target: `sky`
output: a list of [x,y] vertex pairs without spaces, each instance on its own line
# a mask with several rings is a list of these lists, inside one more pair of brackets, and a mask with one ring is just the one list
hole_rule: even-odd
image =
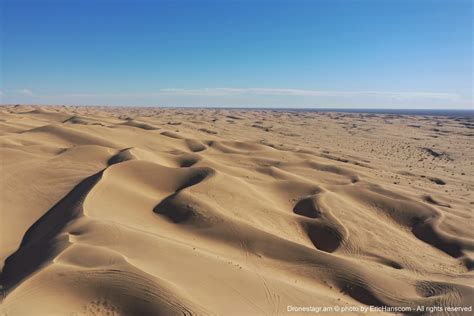
[[353,0],[312,1],[294,0],[188,1],[114,0],[0,0],[0,103],[95,105],[316,108],[409,108],[466,109],[473,108],[473,2],[469,0],[375,0],[371,1]]

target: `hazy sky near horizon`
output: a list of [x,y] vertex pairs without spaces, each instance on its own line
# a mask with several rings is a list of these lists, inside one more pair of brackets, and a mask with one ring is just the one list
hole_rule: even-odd
[[408,108],[473,108],[473,1],[453,0],[309,1],[295,0],[189,1],[35,0],[0,0],[1,39],[0,90],[1,103],[187,106],[273,107]]

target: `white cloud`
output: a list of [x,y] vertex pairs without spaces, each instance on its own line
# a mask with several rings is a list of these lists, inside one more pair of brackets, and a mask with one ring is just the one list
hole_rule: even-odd
[[[181,88],[165,88],[152,91],[131,92],[79,93],[51,94],[33,93],[30,89],[15,90],[10,93],[6,93],[2,98],[3,103],[8,102],[13,103],[24,102],[27,97],[29,102],[40,104],[85,104],[108,105],[149,105],[172,106],[193,106],[240,107],[252,106],[259,107],[335,107],[392,108],[472,108],[472,99],[455,93],[414,91],[381,91],[367,90],[351,91],[329,90],[318,90],[283,88],[217,88],[197,88],[193,89]],[[18,100],[19,96],[23,98]]]
[[21,89],[17,91],[20,94],[28,96],[33,96],[33,92],[31,90],[24,88],[25,89]]
[[[400,100],[425,99],[455,101],[461,99],[460,95],[454,93],[434,92],[411,92],[377,91],[335,91],[313,90],[278,88],[204,88],[194,89],[172,88],[168,88],[158,90],[154,92],[132,93],[119,93],[115,94],[111,93],[101,94],[67,94],[62,96],[68,97],[85,98],[105,97],[110,98],[149,98],[167,96],[191,96],[214,97],[239,96],[275,96],[298,97],[337,97],[341,98],[360,97],[371,97],[386,98]],[[31,91],[24,89],[24,94],[32,95]]]
[[404,92],[382,91],[331,91],[315,90],[293,89],[269,88],[213,88],[191,89],[169,88],[159,90],[160,93],[169,95],[190,96],[225,96],[248,95],[286,96],[319,97],[354,97],[358,96],[373,97],[382,97],[405,100],[408,99],[428,99],[451,100],[456,100],[460,98],[459,94],[448,93],[426,92]]

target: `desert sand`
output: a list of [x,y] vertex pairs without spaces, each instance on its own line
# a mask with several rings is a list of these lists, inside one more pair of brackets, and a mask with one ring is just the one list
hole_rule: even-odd
[[293,307],[355,306],[416,307],[470,307],[474,299],[473,151],[474,120],[469,118],[257,110],[134,108],[12,105],[0,107],[0,159],[1,165],[0,236],[0,315],[267,315],[290,314]]

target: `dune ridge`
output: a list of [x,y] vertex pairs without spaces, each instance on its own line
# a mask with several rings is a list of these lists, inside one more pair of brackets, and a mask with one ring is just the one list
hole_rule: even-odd
[[[464,135],[466,123],[473,119],[431,118],[389,115],[196,109],[3,106],[1,110],[2,210],[2,258],[0,310],[8,315],[31,315],[32,306],[36,315],[170,315],[179,314],[272,315],[288,313],[287,306],[343,306],[366,305],[395,307],[438,306],[471,306],[474,296],[474,237],[472,227],[472,162],[469,157],[474,145],[470,136]],[[432,125],[441,125],[444,133],[434,132]]]

